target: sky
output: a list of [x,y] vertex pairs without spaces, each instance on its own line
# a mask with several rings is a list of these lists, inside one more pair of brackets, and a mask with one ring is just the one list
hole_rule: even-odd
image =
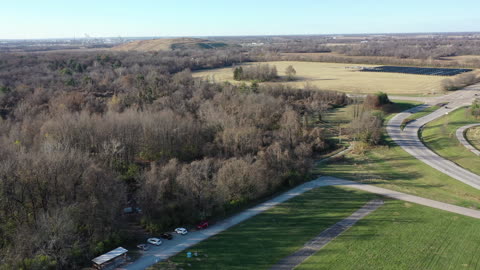
[[83,0],[79,1],[67,0],[0,0],[0,39],[68,38],[89,36],[94,37],[200,36],[272,35],[387,33],[451,32],[473,32],[480,31],[480,0],[433,1],[429,0],[342,0],[236,0],[156,0]]

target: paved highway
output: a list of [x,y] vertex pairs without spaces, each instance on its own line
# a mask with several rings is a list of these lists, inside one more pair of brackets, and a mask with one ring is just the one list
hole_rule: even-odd
[[[387,131],[389,135],[396,143],[413,156],[432,167],[456,179],[477,189],[480,189],[480,176],[473,173],[448,160],[441,157],[435,153],[423,144],[418,135],[421,128],[427,123],[445,115],[463,106],[471,105],[472,102],[480,92],[480,84],[476,84],[455,92],[445,96],[422,99],[428,104],[417,107],[396,115],[387,123]],[[402,121],[413,113],[423,109],[425,106],[434,105],[440,103],[447,103],[447,105],[428,115],[411,122],[402,130],[400,128]]]

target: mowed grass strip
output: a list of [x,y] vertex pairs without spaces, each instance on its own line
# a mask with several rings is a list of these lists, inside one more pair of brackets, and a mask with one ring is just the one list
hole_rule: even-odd
[[480,220],[401,201],[391,200],[338,237],[295,269],[299,270],[338,269],[418,269],[480,269]]
[[[314,62],[288,61],[274,61],[270,62],[247,63],[243,65],[269,64],[276,66],[280,76],[285,76],[285,70],[287,66],[292,65],[297,72],[296,75],[297,80],[290,82],[281,82],[294,87],[303,88],[306,83],[317,87],[321,89],[334,90],[345,92],[358,93],[373,93],[381,91],[391,94],[404,95],[420,95],[437,94],[442,92],[441,81],[447,77],[439,76],[428,76],[408,74],[373,72],[360,72],[350,68],[357,66],[374,67],[374,65],[347,64]],[[217,81],[228,81],[234,83],[238,83],[233,78],[233,72],[232,68],[222,68],[193,72],[194,77],[208,78]]]
[[480,150],[480,127],[472,127],[474,128],[469,128],[466,132],[466,137],[469,142],[477,149]]
[[[304,244],[327,228],[350,215],[372,199],[377,198],[377,195],[338,187],[321,187],[305,193],[252,218],[208,239],[181,253],[171,259],[178,269],[206,269],[210,270],[217,269],[267,269],[284,257],[301,248]],[[163,262],[152,267],[152,269],[169,269],[169,262]],[[195,258],[186,258],[186,251],[198,252],[199,256]]]
[[428,107],[425,109],[421,111],[415,113],[405,119],[404,120],[400,128],[403,129],[404,129],[407,124],[415,120],[425,116],[435,111],[441,107],[436,105],[434,106]]
[[439,155],[456,163],[462,167],[473,172],[473,173],[480,174],[480,157],[470,151],[458,141],[456,134],[456,130],[466,125],[476,123],[480,123],[480,119],[476,119],[470,114],[466,108],[461,108],[450,113],[438,119],[427,124],[421,132],[423,142],[431,149]]

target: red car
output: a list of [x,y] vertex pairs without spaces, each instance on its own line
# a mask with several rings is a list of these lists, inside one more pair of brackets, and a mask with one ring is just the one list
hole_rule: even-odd
[[209,225],[208,221],[204,221],[202,222],[197,225],[197,229],[204,229],[208,227]]

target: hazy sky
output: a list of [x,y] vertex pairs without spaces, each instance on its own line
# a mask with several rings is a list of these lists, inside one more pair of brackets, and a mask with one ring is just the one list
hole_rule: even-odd
[[435,1],[425,0],[356,0],[288,0],[237,0],[183,0],[154,0],[83,0],[79,1],[67,0],[0,0],[0,39],[13,38],[31,38],[82,37],[87,34],[93,37],[106,36],[194,36],[239,35],[316,34],[349,33],[427,32],[480,31],[480,0],[439,0]]

